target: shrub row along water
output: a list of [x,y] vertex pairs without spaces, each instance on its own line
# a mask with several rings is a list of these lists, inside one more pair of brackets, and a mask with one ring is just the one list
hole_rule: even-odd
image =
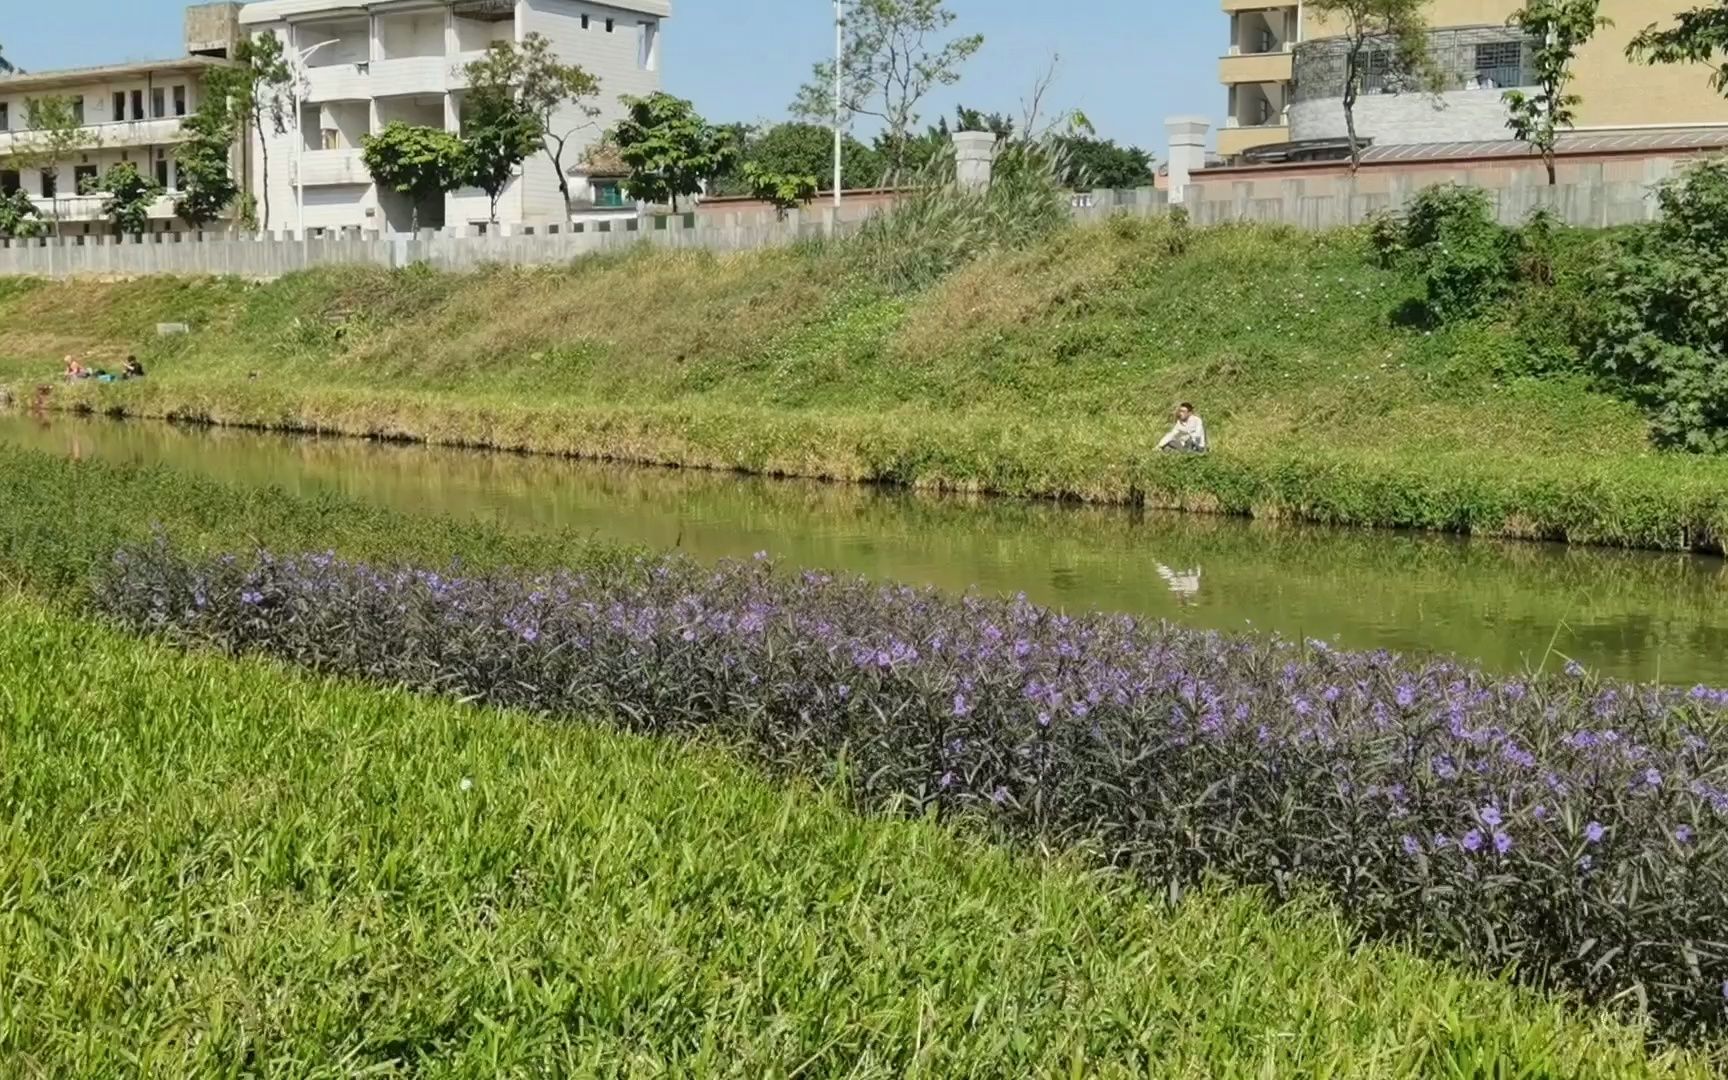
[[767,561],[707,569],[677,559],[534,577],[382,568],[329,556],[186,556],[162,540],[118,553],[96,588],[98,607],[133,628],[455,697],[567,716],[599,711],[636,730],[721,739],[786,772],[846,784],[869,809],[978,814],[1007,839],[1091,848],[1175,899],[1213,873],[1289,896],[1322,885],[1367,933],[1396,937],[1595,1000],[1640,1001],[1670,1033],[1721,1027],[1728,988],[1724,757],[1720,750],[1728,693],[1601,685],[1576,668],[1548,677],[1499,682],[1469,668],[1262,638],[1234,638],[1102,614],[1074,618],[1018,600],[960,598],[815,574],[778,575]]

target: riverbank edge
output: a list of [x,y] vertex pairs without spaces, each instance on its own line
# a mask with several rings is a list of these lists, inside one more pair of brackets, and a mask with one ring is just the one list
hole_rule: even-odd
[[1017,417],[876,414],[856,416],[714,406],[527,406],[514,403],[453,403],[342,390],[268,400],[268,393],[205,384],[184,390],[74,387],[26,406],[19,387],[7,387],[12,408],[284,433],[344,437],[673,468],[685,468],[1041,500],[1067,501],[1366,528],[1413,529],[1490,537],[1722,555],[1728,538],[1728,471],[1710,459],[1650,454],[1565,460],[1453,454],[1417,461],[1405,455],[1306,447],[1271,454],[1218,452],[1202,457],[1162,455],[1155,448],[1156,432]]

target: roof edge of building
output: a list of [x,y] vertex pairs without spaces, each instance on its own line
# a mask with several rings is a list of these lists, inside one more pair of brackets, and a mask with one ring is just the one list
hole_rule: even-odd
[[[239,19],[242,26],[255,26],[342,13],[362,14],[376,11],[449,6],[458,0],[254,0],[241,8]],[[665,18],[672,17],[672,0],[588,0],[599,6]]]
[[229,61],[217,57],[197,56],[183,56],[169,59],[17,73],[0,76],[0,94],[50,86],[102,81],[159,71],[187,71],[230,65]]

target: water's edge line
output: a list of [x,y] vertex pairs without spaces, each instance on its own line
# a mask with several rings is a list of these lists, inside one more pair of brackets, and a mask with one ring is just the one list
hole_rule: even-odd
[[58,404],[40,397],[25,405],[15,396],[0,392],[0,411],[20,415],[47,413],[124,421],[138,420],[190,427],[348,440],[388,445],[432,447],[560,460],[878,488],[928,494],[989,498],[1016,502],[1098,506],[1252,520],[1283,520],[1324,527],[1372,532],[1447,535],[1527,543],[1728,557],[1728,536],[1684,546],[1582,539],[1569,535],[1537,535],[1514,528],[1445,528],[1366,521],[1341,521],[1304,513],[1300,507],[1279,503],[1258,511],[1252,506],[1239,510],[1219,505],[1217,499],[1201,491],[1198,498],[1183,498],[1134,488],[1120,496],[1070,491],[1009,492],[986,483],[952,483],[942,479],[906,481],[887,476],[844,476],[834,470],[760,469],[738,464],[715,464],[668,455],[598,453],[546,449],[532,444],[434,436],[404,429],[391,431],[298,421],[276,422],[216,417],[200,409],[172,405],[164,409],[136,408],[116,404],[100,408],[83,399]]

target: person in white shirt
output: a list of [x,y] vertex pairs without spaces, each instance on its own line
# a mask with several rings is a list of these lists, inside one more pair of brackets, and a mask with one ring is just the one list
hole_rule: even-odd
[[1184,401],[1179,407],[1176,414],[1176,423],[1158,444],[1160,450],[1197,453],[1204,453],[1209,449],[1203,420],[1195,413],[1191,404]]

